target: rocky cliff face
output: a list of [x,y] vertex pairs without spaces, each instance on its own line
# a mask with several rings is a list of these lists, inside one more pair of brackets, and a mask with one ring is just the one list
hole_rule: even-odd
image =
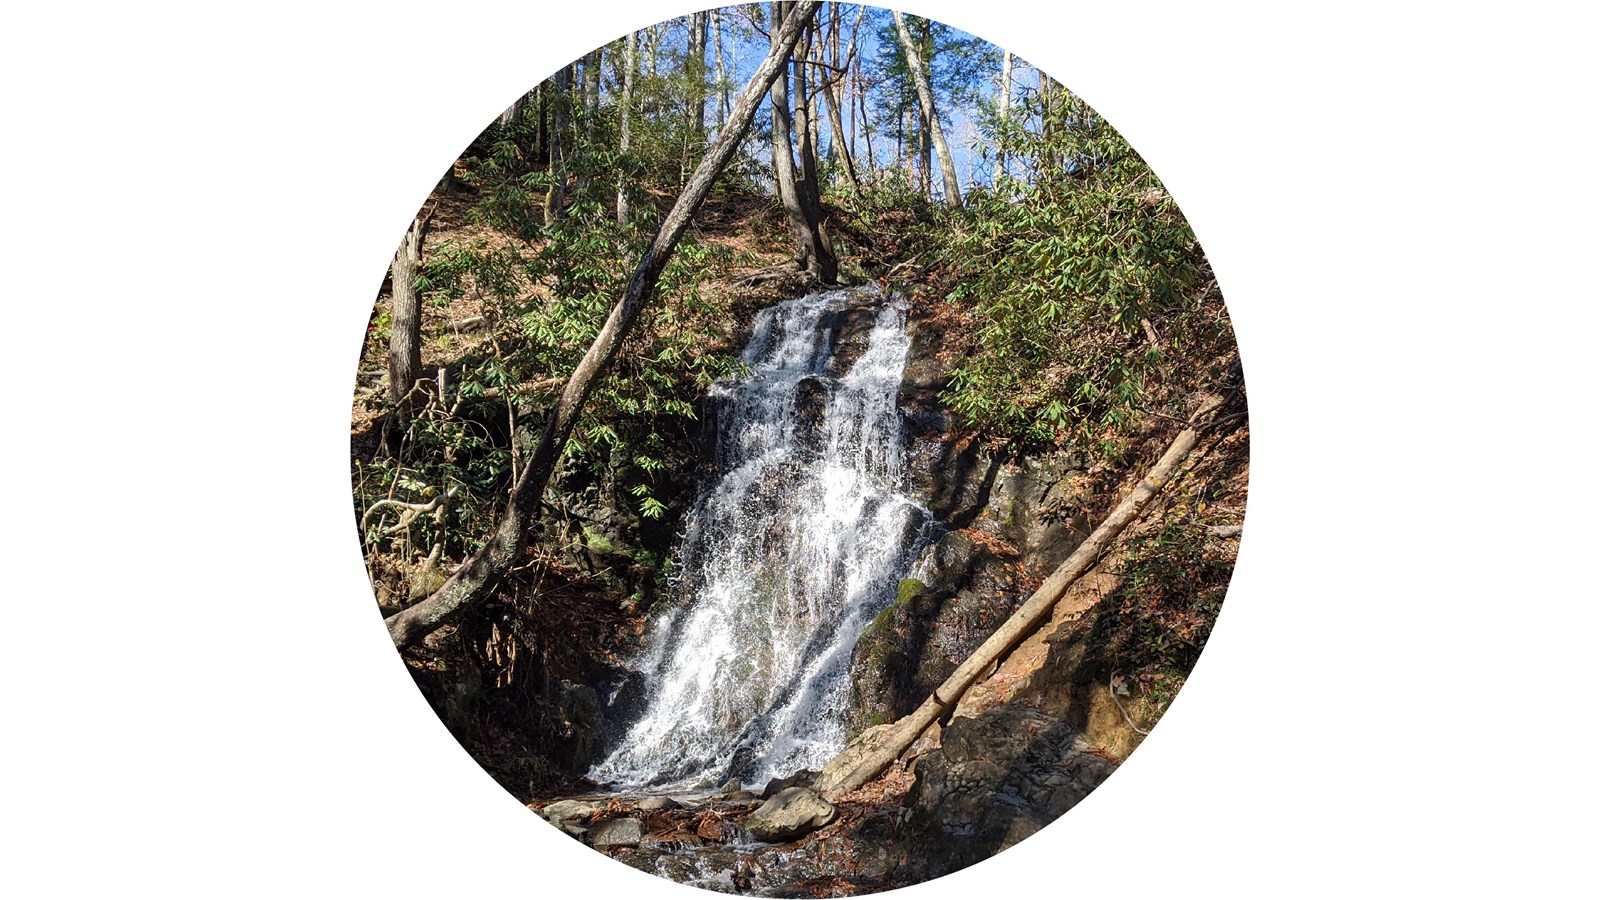
[[907,715],[1021,604],[1042,579],[1061,563],[1089,532],[1071,477],[1081,472],[1082,462],[1067,453],[1035,458],[1006,455],[951,433],[951,416],[938,397],[954,364],[940,330],[924,318],[911,322],[912,345],[899,401],[908,418],[911,495],[926,505],[940,523],[940,536],[923,552],[899,590],[896,604],[879,616],[860,639],[853,660],[854,707],[852,723],[856,730]]

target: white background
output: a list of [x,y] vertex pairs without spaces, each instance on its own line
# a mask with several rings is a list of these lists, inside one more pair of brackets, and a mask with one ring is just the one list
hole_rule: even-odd
[[[411,684],[373,610],[351,525],[345,451],[353,369],[370,302],[404,226],[450,158],[521,90],[602,40],[691,8],[687,2],[284,3],[27,5],[8,11],[3,59],[5,143],[5,505],[3,870],[16,895],[504,897],[697,895],[615,864],[559,836],[501,791],[451,740]],[[1253,492],[1238,573],[1211,646],[1161,727],[1113,780],[1048,830],[991,862],[907,892],[911,898],[1009,895],[1570,896],[1593,887],[1595,605],[1590,351],[1595,319],[1594,26],[1577,4],[929,2],[905,4],[1043,64],[1102,111],[1155,166],[1204,241],[1236,319],[1253,411]]]

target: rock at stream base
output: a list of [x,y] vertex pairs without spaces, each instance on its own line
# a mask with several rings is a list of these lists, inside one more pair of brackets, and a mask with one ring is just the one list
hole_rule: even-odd
[[598,805],[584,801],[574,800],[561,800],[550,804],[543,809],[542,813],[547,820],[559,826],[566,824],[573,820],[587,818],[600,809]]
[[647,796],[636,803],[635,809],[642,812],[650,812],[666,810],[677,808],[681,805],[669,796]]
[[761,793],[761,799],[769,799],[786,789],[792,787],[810,787],[817,776],[817,771],[803,769],[785,777],[771,779]]
[[642,824],[638,819],[628,818],[608,820],[592,828],[591,844],[597,849],[604,849],[612,847],[638,847],[643,838]]
[[781,791],[762,805],[745,820],[744,827],[759,840],[770,842],[784,842],[796,839],[833,821],[837,814],[836,807],[809,789],[798,787],[792,787]]

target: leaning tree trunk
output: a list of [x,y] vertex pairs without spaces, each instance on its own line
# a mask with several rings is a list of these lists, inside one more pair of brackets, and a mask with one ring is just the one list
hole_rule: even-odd
[[411,223],[393,259],[391,269],[391,332],[388,362],[390,399],[402,416],[410,402],[411,394],[421,375],[420,296],[415,286],[420,264],[421,246],[427,222],[426,216],[420,213]]
[[480,601],[522,557],[527,547],[528,531],[540,499],[587,398],[614,361],[678,243],[723,168],[738,149],[757,108],[798,39],[805,21],[819,5],[818,0],[801,0],[796,17],[774,30],[773,47],[735,103],[728,127],[711,146],[663,222],[630,281],[624,295],[569,378],[542,431],[539,442],[513,487],[507,510],[482,550],[472,556],[431,597],[385,620],[391,637],[398,648],[409,647],[467,607]]
[[825,767],[812,788],[830,801],[857,789],[886,770],[928,727],[957,705],[964,692],[1050,616],[1051,612],[1075,581],[1091,568],[1128,525],[1140,515],[1196,446],[1204,423],[1222,403],[1221,397],[1206,397],[1188,426],[1178,435],[1157,463],[1096,529],[1042,585],[1038,590],[937,688],[913,714],[875,734],[864,734],[859,755],[848,748]]
[[948,205],[958,207],[962,205],[959,182],[949,150],[945,141],[933,97],[928,72],[901,13],[894,10],[893,16],[898,34],[907,62],[943,177],[945,201]]

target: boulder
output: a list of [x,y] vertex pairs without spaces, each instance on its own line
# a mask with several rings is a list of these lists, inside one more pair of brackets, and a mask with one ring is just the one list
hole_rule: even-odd
[[586,683],[561,682],[558,709],[566,739],[563,743],[565,760],[575,769],[583,770],[595,762],[601,750],[604,725],[601,701],[596,691]]
[[591,828],[591,844],[597,849],[605,849],[615,847],[637,847],[643,839],[643,824],[636,818],[619,818],[605,821]]
[[748,816],[743,826],[757,839],[769,842],[785,842],[794,840],[833,821],[837,815],[836,807],[811,790],[799,787],[791,787],[781,791]]
[[670,797],[664,796],[650,796],[642,799],[636,803],[635,808],[642,812],[653,812],[673,809],[679,807],[679,803]]
[[586,819],[601,808],[599,805],[585,801],[575,800],[559,800],[545,807],[542,813],[547,820],[558,825],[580,819]]
[[761,793],[760,798],[764,800],[770,799],[785,789],[793,787],[809,787],[816,778],[817,772],[810,770],[801,770],[786,777],[771,779]]

